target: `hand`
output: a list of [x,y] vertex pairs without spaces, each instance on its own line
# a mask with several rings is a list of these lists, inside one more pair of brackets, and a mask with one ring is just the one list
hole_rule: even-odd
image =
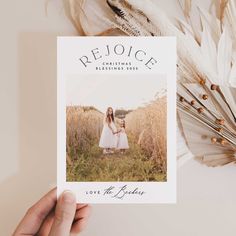
[[69,191],[64,191],[57,201],[56,194],[56,189],[53,189],[43,197],[29,209],[19,224],[14,233],[13,236],[27,235],[50,236],[67,236],[71,234],[76,235],[81,232],[84,228],[87,222],[90,211],[90,206],[86,204],[76,204],[76,200],[74,194]]

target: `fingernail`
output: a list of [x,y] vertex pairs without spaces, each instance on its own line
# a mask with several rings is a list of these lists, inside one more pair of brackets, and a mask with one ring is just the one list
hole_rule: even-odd
[[75,195],[70,191],[64,191],[62,195],[62,199],[64,202],[71,203],[75,202]]

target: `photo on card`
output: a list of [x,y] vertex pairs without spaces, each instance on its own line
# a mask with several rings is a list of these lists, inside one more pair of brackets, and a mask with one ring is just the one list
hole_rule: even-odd
[[166,181],[167,161],[167,87],[166,76],[162,75],[148,75],[142,74],[136,75],[124,74],[100,75],[92,74],[82,76],[76,75],[68,76],[66,80],[66,131],[67,181],[75,182],[86,181],[103,181],[107,182],[122,181],[126,182],[151,181]]

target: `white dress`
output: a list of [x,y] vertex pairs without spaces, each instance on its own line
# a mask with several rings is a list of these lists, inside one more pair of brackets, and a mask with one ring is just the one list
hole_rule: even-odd
[[[113,133],[112,130],[113,130],[115,133],[117,130],[117,129],[114,123],[115,122],[111,122],[109,127],[107,122],[105,120],[104,123],[102,131],[100,138],[99,145],[99,147],[104,148],[116,148],[117,146],[117,134],[113,134]],[[111,127],[112,129],[111,131]]]
[[125,132],[125,129],[123,128],[121,128],[121,132],[119,132],[118,137],[117,149],[129,149],[129,146],[127,136]]

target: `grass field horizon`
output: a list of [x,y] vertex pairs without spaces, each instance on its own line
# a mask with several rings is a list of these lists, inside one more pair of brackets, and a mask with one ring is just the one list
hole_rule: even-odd
[[66,169],[67,177],[67,181],[72,182],[84,182],[88,181],[107,182],[123,181],[127,182],[138,181],[166,181],[167,172],[166,153],[166,95],[145,105],[132,110],[117,109],[115,112],[115,122],[117,126],[120,118],[125,117],[126,125],[126,131],[128,138],[130,148],[123,154],[116,151],[112,154],[103,154],[102,149],[98,146],[100,135],[102,130],[104,114],[93,106],[67,106],[66,111],[67,118],[66,123],[66,141],[67,165]]

